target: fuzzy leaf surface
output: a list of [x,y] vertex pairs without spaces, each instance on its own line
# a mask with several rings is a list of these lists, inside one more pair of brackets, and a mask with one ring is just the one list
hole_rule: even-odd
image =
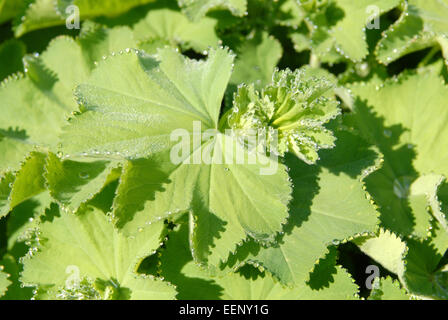
[[160,240],[163,224],[154,224],[132,238],[125,237],[116,230],[113,225],[103,213],[90,207],[86,207],[76,214],[61,211],[49,221],[43,222],[40,229],[42,240],[38,246],[38,252],[25,259],[21,281],[29,285],[36,285],[44,287],[48,295],[59,298],[105,299],[109,298],[128,299],[170,299],[174,297],[175,291],[171,286],[158,279],[136,274],[136,269],[143,258],[149,255],[159,247]]

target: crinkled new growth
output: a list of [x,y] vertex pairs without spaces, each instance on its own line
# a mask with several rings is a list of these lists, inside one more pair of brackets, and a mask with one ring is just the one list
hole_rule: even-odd
[[331,131],[325,128],[325,124],[339,115],[338,103],[333,94],[333,85],[327,80],[311,76],[307,69],[293,71],[287,70],[275,71],[272,78],[272,82],[259,92],[255,90],[253,85],[243,85],[239,87],[234,100],[234,106],[228,117],[228,125],[244,138],[259,132],[266,133],[266,142],[262,141],[263,147],[282,156],[287,152],[291,152],[307,163],[314,164],[319,158],[318,153],[319,149],[326,149],[334,147],[335,139]]

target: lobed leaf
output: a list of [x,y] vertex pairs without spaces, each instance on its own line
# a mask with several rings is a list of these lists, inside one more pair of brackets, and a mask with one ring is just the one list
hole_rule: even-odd
[[24,259],[24,269],[21,280],[24,284],[43,287],[50,298],[75,299],[170,299],[174,297],[176,291],[170,285],[156,278],[137,274],[136,271],[141,261],[159,247],[163,224],[154,224],[132,238],[120,234],[104,214],[96,209],[87,207],[80,210],[76,215],[62,210],[50,220],[43,222],[39,229],[40,233],[37,250],[32,249],[30,255]]

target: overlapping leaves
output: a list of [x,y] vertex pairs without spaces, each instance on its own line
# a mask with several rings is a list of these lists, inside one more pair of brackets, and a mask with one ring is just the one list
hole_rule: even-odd
[[[0,78],[8,77],[0,90],[0,152],[0,231],[0,255],[0,295],[5,299],[161,299],[355,299],[361,296],[371,299],[448,298],[446,253],[448,248],[448,192],[446,158],[445,104],[448,98],[439,51],[446,57],[445,0],[321,1],[178,1],[118,1],[60,0],[11,1],[0,1],[0,22],[16,17],[14,29],[17,36],[42,28],[64,24],[75,4],[80,9],[83,26],[78,38],[56,37],[42,54],[23,57],[30,39],[10,40],[0,46]],[[364,274],[343,268],[348,264],[338,257],[349,240],[364,253],[363,259],[383,268],[370,293],[361,287]],[[385,80],[395,67],[380,66],[431,46],[420,66],[438,60],[435,65]],[[347,67],[338,78],[325,69],[328,63],[345,62]],[[290,36],[297,51],[308,50],[311,66],[290,71],[286,66],[299,67],[308,54],[291,52]],[[380,28],[393,23],[380,39],[380,31],[364,30],[381,14]],[[338,121],[330,121],[339,115],[338,99],[343,101],[344,116]],[[216,46],[222,43],[235,49],[236,55]],[[87,22],[87,17],[110,27]],[[253,140],[260,132],[268,139]]]

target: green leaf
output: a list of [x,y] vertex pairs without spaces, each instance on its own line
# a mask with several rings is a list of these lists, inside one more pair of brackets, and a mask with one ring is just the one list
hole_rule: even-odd
[[[304,14],[299,5],[297,1],[293,0],[287,0],[278,2],[279,6],[278,8],[278,12],[276,12],[278,21],[276,22],[280,25],[291,27],[295,29],[303,22],[304,18]],[[275,1],[274,4],[275,6]]]
[[22,11],[24,6],[25,6],[25,0],[1,0],[0,3],[0,24],[2,24],[13,18]]
[[[414,212],[418,211],[423,212],[430,208],[432,214],[447,233],[448,231],[448,222],[446,219],[445,215],[442,211],[437,195],[440,185],[445,181],[445,177],[435,174],[428,174],[418,178],[410,187],[410,206]],[[426,223],[426,218],[424,222],[427,231],[432,229],[431,223]],[[417,215],[415,224],[419,226],[424,223],[419,221]]]
[[411,0],[404,3],[404,9],[399,19],[383,34],[383,38],[378,43],[375,52],[379,61],[384,64],[388,64],[407,54],[435,45],[441,45],[446,60],[448,57],[446,50],[446,45],[448,34],[448,4],[443,0]]
[[[123,227],[126,232],[134,232],[140,227],[174,213],[192,210],[194,214],[191,224],[192,232],[192,243],[196,259],[216,265],[227,257],[229,251],[233,251],[237,243],[249,236],[261,240],[267,241],[277,232],[281,230],[281,225],[287,217],[287,204],[289,200],[290,188],[284,166],[269,158],[260,159],[261,154],[251,154],[231,137],[218,132],[214,139],[205,144],[198,150],[188,155],[184,162],[177,166],[169,165],[169,160],[145,160],[135,161],[125,168],[114,204],[114,216],[125,222],[132,218],[131,214],[135,212],[135,219]],[[236,146],[235,154],[244,155],[248,163],[269,162],[269,168],[278,168],[272,175],[259,175],[263,167],[257,164],[238,164],[232,154],[226,149],[225,145]],[[198,152],[206,155],[210,150],[210,154],[224,154],[225,160],[220,160],[214,155],[211,164],[192,164]]]
[[[399,0],[382,0],[378,1],[366,0],[353,1],[347,0],[337,0],[333,1],[326,1],[316,4],[312,2],[299,4],[305,10],[307,17],[305,20],[310,31],[310,45],[313,51],[321,60],[334,63],[338,61],[337,54],[342,56],[355,62],[361,62],[368,54],[368,47],[366,39],[366,29],[371,20],[378,18],[382,14],[398,6],[402,2]],[[301,40],[296,37],[295,41]]]
[[42,153],[34,152],[29,155],[15,175],[7,172],[0,182],[1,195],[0,196],[0,217],[4,216],[15,207],[26,200],[40,193],[45,190],[45,183],[43,175],[43,170],[46,156]]
[[[0,265],[4,265],[3,273],[9,274],[8,280],[10,283],[4,296],[0,298],[0,300],[30,300],[32,297],[32,290],[29,288],[21,288],[19,280],[19,274],[22,270],[21,265],[18,261],[18,257],[14,257],[12,254],[6,253],[0,261]],[[0,274],[2,273],[0,270]],[[22,252],[19,253],[22,254]]]
[[437,268],[442,257],[437,252],[435,248],[428,242],[421,242],[409,239],[407,243],[408,243],[409,250],[405,258],[405,270],[403,278],[407,289],[413,294],[424,297],[444,299],[448,299],[448,274],[446,270],[438,270]]
[[17,170],[20,166],[20,162],[33,150],[33,145],[27,141],[26,132],[17,128],[12,130],[11,126],[8,130],[0,129],[0,151],[3,156],[0,159],[0,173]]
[[[233,273],[228,270],[213,274],[195,264],[188,246],[188,229],[184,227],[181,230],[171,235],[166,249],[162,255],[161,260],[162,273],[165,278],[177,284],[179,289],[179,294],[178,299],[196,299],[249,300],[266,300],[293,299],[299,295],[294,289],[284,287],[276,281],[268,274],[253,278],[237,273]],[[252,272],[256,277],[256,272]]]
[[341,8],[337,7],[335,2],[330,2],[326,1],[324,2],[316,3],[313,5],[302,3],[299,4],[305,16],[304,20],[306,28],[299,29],[291,35],[295,50],[299,52],[306,50],[311,50],[312,54],[310,58],[313,58],[317,63],[321,62],[336,63],[341,61],[343,57],[335,50],[335,40],[330,33],[331,28],[344,17],[344,12]]
[[13,173],[9,172],[6,172],[0,179],[0,207],[1,209],[0,214],[1,212],[0,217],[2,217],[6,215],[9,211],[9,194],[10,196],[12,186],[15,179],[15,177]]
[[[185,192],[173,193],[167,191],[164,185],[170,182],[169,175],[176,167],[169,160],[169,158],[158,157],[154,157],[150,159],[141,159],[133,161],[127,161],[123,167],[123,172],[120,177],[115,197],[113,200],[113,209],[112,213],[119,227],[125,227],[128,233],[134,233],[139,228],[154,221],[161,220],[166,210],[169,215],[175,213],[183,207],[188,207],[188,202],[189,196],[185,198]],[[130,225],[124,226],[131,221],[137,225]],[[156,202],[152,201],[157,198]]]
[[100,1],[92,0],[57,0],[57,8],[59,12],[62,16],[68,15],[66,11],[68,7],[74,5],[78,7],[81,13],[82,19],[88,19],[99,16],[116,16],[125,12],[137,6],[150,3],[156,0],[129,0],[125,1],[117,0],[104,0]]
[[37,249],[31,249],[29,256],[23,260],[24,266],[21,281],[28,286],[36,285],[44,288],[50,296],[58,298],[73,299],[170,299],[174,297],[175,291],[169,284],[153,277],[135,274],[138,266],[143,259],[159,247],[160,240],[163,224],[159,223],[147,228],[133,238],[128,238],[118,232],[113,225],[103,213],[88,206],[76,214],[60,211],[59,216],[55,216],[52,221],[46,221],[40,227],[40,240]]
[[294,71],[287,70],[274,72],[271,83],[259,93],[253,85],[248,86],[244,85],[239,87],[234,100],[234,107],[221,122],[227,125],[243,137],[250,137],[261,131],[267,131],[267,140],[264,147],[283,156],[288,151],[293,153],[308,164],[313,164],[319,159],[318,150],[322,148],[326,149],[334,147],[334,137],[331,131],[323,127],[327,122],[339,115],[340,111],[333,90],[333,84],[324,78],[315,77],[312,69],[307,68]]
[[285,287],[279,283],[267,272],[260,271],[253,267],[248,265],[241,268],[237,272],[232,272],[228,269],[213,271],[202,268],[194,263],[189,244],[189,233],[187,225],[183,223],[169,234],[169,239],[166,244],[166,249],[162,251],[160,263],[161,273],[166,279],[177,285],[178,293],[177,299],[237,299],[253,299],[272,300],[283,299],[287,300],[294,299],[336,299],[353,298],[357,288],[350,276],[341,267],[336,267],[330,282],[326,287],[319,290],[313,290],[304,284],[300,287]]
[[246,13],[247,7],[247,0],[178,0],[179,5],[187,16],[192,20],[196,21],[203,17],[208,11],[218,8],[224,8],[229,10],[234,15],[239,16],[243,16],[248,14]]
[[343,300],[353,300],[358,298],[358,293],[359,289],[351,275],[343,268],[337,264],[338,254],[336,247],[330,245],[327,255],[319,260],[312,272],[306,286],[300,290],[300,299],[307,299]]
[[[233,56],[223,49],[212,50],[206,62],[186,59],[171,49],[159,50],[157,58],[140,53],[126,53],[106,60],[94,72],[88,83],[79,87],[77,91],[78,100],[86,111],[72,120],[63,137],[69,154],[87,154],[105,157],[123,157],[129,159],[159,155],[161,159],[136,162],[126,168],[123,177],[133,179],[128,182],[122,179],[114,209],[114,215],[120,227],[135,215],[134,224],[126,225],[126,232],[134,232],[139,228],[172,212],[178,212],[192,209],[199,220],[198,229],[193,236],[199,260],[206,260],[211,246],[215,246],[213,260],[215,264],[228,255],[237,243],[249,235],[258,239],[268,239],[281,229],[281,224],[286,217],[290,190],[284,166],[261,154],[252,154],[233,137],[216,130],[222,97],[230,75]],[[174,166],[168,157],[169,146],[174,144],[169,140],[172,131],[182,129],[193,139],[193,149],[182,155],[181,161]],[[279,167],[271,176],[260,176],[260,170]],[[197,140],[196,136],[207,130],[211,137]],[[248,164],[237,164],[236,155],[242,155]],[[157,174],[151,177],[141,172],[150,169]],[[162,187],[166,191],[159,195],[153,193]],[[209,163],[201,160],[210,155]],[[168,179],[174,182],[161,186]],[[218,235],[220,229],[224,229],[226,233]],[[155,201],[142,204],[153,197]],[[260,166],[259,162],[267,163],[266,167]],[[165,159],[160,155],[165,149]],[[228,148],[233,145],[235,152]],[[270,203],[268,211],[266,199]]]
[[436,38],[441,48],[443,56],[445,60],[445,63],[448,67],[448,38],[445,36],[440,36]]
[[49,153],[46,164],[45,180],[52,196],[56,200],[67,209],[74,212],[78,209],[80,205],[93,198],[93,196],[99,192],[108,181],[112,171],[118,164],[106,161],[91,161],[83,162],[67,160],[63,161],[53,154]]
[[368,52],[367,44],[365,38],[365,29],[370,17],[370,19],[378,18],[380,16],[374,16],[368,9],[370,5],[376,6],[379,15],[392,9],[397,6],[402,2],[399,0],[382,0],[378,1],[364,0],[353,1],[347,0],[336,0],[336,3],[345,13],[342,19],[331,29],[330,33],[336,42],[336,47],[341,54],[354,61],[359,61],[363,59],[367,56]]
[[257,89],[259,89],[270,83],[274,70],[282,55],[282,47],[278,40],[274,38],[267,33],[263,32],[257,34],[252,38],[243,43],[239,48],[234,70],[231,78],[230,83],[236,85],[243,83],[249,84],[251,83],[255,83]]
[[34,196],[18,205],[11,211],[8,217],[6,235],[8,239],[7,249],[11,251],[15,249],[15,247],[20,247],[20,243],[26,241],[40,220],[40,217],[44,215],[47,211],[50,211],[55,208],[52,205],[52,199],[49,192],[47,190],[35,196]]
[[377,284],[377,285],[373,287],[372,291],[369,297],[369,300],[409,300],[411,297],[407,294],[405,290],[401,288],[399,282],[395,281],[389,277],[381,278]]
[[432,231],[431,243],[435,248],[440,256],[443,256],[448,249],[448,232],[444,229],[438,224],[436,224]]
[[[73,88],[79,83],[85,81],[96,61],[109,52],[135,46],[131,30],[127,28],[118,28],[107,30],[88,23],[77,41],[67,37],[58,37],[52,41],[46,51],[39,56],[27,56],[25,60],[26,76],[20,76],[7,80],[0,89],[0,107],[4,115],[0,120],[0,149],[5,156],[0,159],[0,170],[17,170],[19,162],[36,146],[49,149],[56,152],[58,148],[59,136],[69,114],[76,109],[76,104],[73,98]],[[65,61],[71,61],[68,67]],[[19,113],[22,117],[16,117]]]
[[[77,40],[82,50],[85,61],[89,68],[89,72],[96,67],[97,62],[101,60],[103,57],[113,53],[117,53],[128,48],[133,48],[137,46],[135,37],[132,30],[126,26],[111,28],[108,29],[101,25],[86,20],[83,24],[80,35]],[[76,83],[73,83],[72,88],[76,85],[82,82],[77,79]],[[64,73],[58,69],[58,74]],[[58,56],[54,56],[53,59],[57,60]],[[84,77],[82,81],[86,81]]]
[[7,290],[8,286],[12,283],[8,280],[9,275],[2,271],[3,270],[3,266],[0,266],[0,297],[4,295]]
[[210,47],[214,47],[220,42],[215,30],[218,20],[207,17],[204,17],[196,22],[190,22],[185,15],[178,11],[167,8],[151,9],[144,19],[140,20],[133,28],[135,37],[138,41],[144,41],[160,39],[169,43],[173,46],[179,45],[187,49],[191,48],[197,51],[202,52]]
[[336,266],[337,272],[333,277],[333,279],[329,287],[324,288],[319,290],[310,290],[307,288],[303,290],[299,296],[299,299],[308,300],[355,300],[359,299],[358,293],[359,289],[351,276],[346,270],[339,266]]
[[[73,24],[74,18],[73,14],[79,14],[78,18],[83,20],[93,18],[100,16],[107,16],[112,17],[123,13],[137,6],[152,2],[155,0],[130,0],[126,1],[114,0],[104,0],[100,1],[92,0],[27,0],[25,6],[22,6],[22,13],[16,20],[14,28],[15,36],[19,37],[29,32],[36,30],[65,24],[68,22]],[[75,11],[73,6],[78,7]]]
[[20,16],[17,16],[15,24],[13,29],[16,37],[19,37],[28,32],[33,31],[39,29],[51,27],[58,25],[61,25],[66,22],[60,17],[55,9],[55,0],[32,0],[30,1],[24,1],[25,5]]
[[397,236],[388,230],[381,229],[378,235],[374,237],[371,237],[355,239],[354,241],[362,251],[388,270],[400,276],[403,274],[404,270],[403,258],[407,251],[406,243]]
[[290,220],[277,244],[266,248],[253,249],[253,244],[248,243],[248,247],[242,249],[241,255],[237,260],[243,258],[258,263],[271,272],[284,283],[300,285],[308,280],[316,262],[325,255],[328,246],[337,244],[341,241],[352,239],[375,231],[378,223],[377,212],[363,189],[363,183],[361,179],[380,165],[375,150],[367,148],[364,141],[358,137],[347,132],[342,131],[337,134],[339,143],[334,151],[326,151],[322,153],[321,167],[311,167],[291,157],[287,157],[287,165],[292,169],[289,173],[294,186],[293,199],[290,205]]
[[192,121],[200,121],[204,130],[217,127],[221,101],[230,75],[233,58],[225,49],[212,50],[207,61],[188,60],[174,50],[166,48],[160,51],[157,58],[130,50],[101,62],[88,81],[77,88],[76,93],[78,101],[86,111],[72,119],[62,138],[63,150],[72,155],[79,155],[83,154],[130,159],[144,157],[169,148],[171,131],[178,129],[185,129],[192,133]]
[[[436,185],[429,183],[429,190],[424,192],[417,191],[415,187],[417,177],[435,172],[447,175],[448,171],[446,157],[437,151],[447,148],[446,144],[448,133],[444,124],[448,116],[445,106],[445,102],[448,98],[448,89],[436,73],[428,69],[423,69],[415,75],[404,74],[394,80],[386,81],[385,86],[379,86],[373,82],[366,85],[358,84],[350,87],[357,98],[352,115],[355,126],[361,134],[377,145],[384,155],[385,161],[382,169],[371,175],[366,181],[367,187],[369,191],[380,206],[382,225],[394,232],[403,235],[415,234],[422,238],[427,236],[430,216],[426,210],[427,199],[425,194],[434,193]],[[427,112],[428,105],[432,107],[433,112]],[[427,131],[429,123],[432,129]]]

